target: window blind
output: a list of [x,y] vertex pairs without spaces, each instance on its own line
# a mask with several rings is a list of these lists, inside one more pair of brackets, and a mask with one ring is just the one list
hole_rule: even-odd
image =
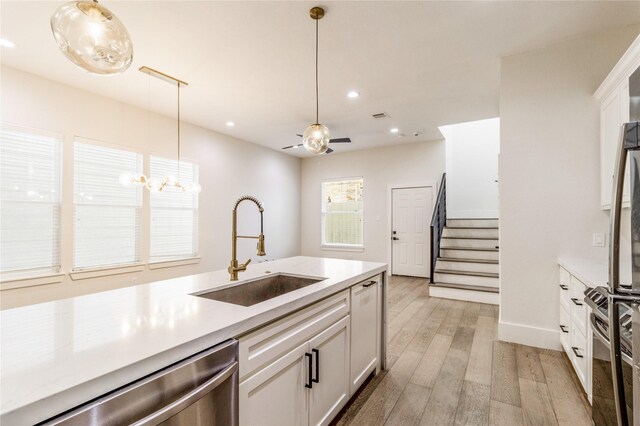
[[[161,192],[151,192],[151,199],[150,262],[156,262],[189,258],[197,256],[198,250],[198,194],[180,190],[173,187],[167,187]],[[161,180],[168,176],[177,177],[179,182],[184,185],[198,182],[198,165],[181,160],[178,171],[178,161],[156,156],[150,156],[150,175],[152,179]]]
[[346,180],[322,182],[322,245],[328,245],[362,247],[363,243],[363,178]]
[[132,264],[140,261],[140,252],[139,248],[142,201],[142,187],[138,185],[124,186],[120,184],[119,177],[124,173],[142,173],[142,155],[134,152],[95,145],[84,139],[76,139],[74,146],[74,235],[73,270]]
[[60,200],[61,138],[41,134],[8,126],[3,124],[0,128],[0,204],[0,269],[2,273],[31,275],[39,272],[58,271],[60,267]]

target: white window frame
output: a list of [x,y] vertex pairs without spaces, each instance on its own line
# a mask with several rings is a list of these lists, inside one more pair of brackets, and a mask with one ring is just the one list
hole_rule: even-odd
[[[77,229],[75,225],[75,212],[72,215],[72,221],[73,225],[71,249],[70,257],[71,263],[69,274],[72,280],[76,280],[129,273],[140,272],[145,269],[145,254],[142,248],[142,242],[148,237],[144,231],[144,226],[146,213],[144,188],[140,187],[142,192],[139,210],[139,216],[138,233],[136,241],[138,253],[139,253],[138,260],[131,263],[97,266],[81,267],[79,268],[75,266],[74,259],[76,235]],[[142,172],[145,168],[146,156],[143,150],[134,147],[106,142],[83,136],[74,135],[71,141],[71,148],[73,152],[73,165],[71,173],[71,181],[70,185],[72,193],[71,204],[72,211],[75,211],[75,174],[76,169],[75,146],[77,142],[84,144],[113,149],[126,151],[134,153],[142,157]]]
[[[146,243],[148,245],[147,256],[147,263],[150,270],[167,268],[195,264],[199,263],[201,259],[199,255],[200,243],[200,225],[199,221],[200,215],[200,203],[199,194],[196,194],[197,200],[196,208],[194,209],[195,219],[195,228],[193,231],[193,237],[195,240],[195,250],[193,254],[185,257],[161,259],[152,260],[151,254],[152,228],[152,202],[151,197],[154,195],[150,193],[148,197],[147,209],[145,218],[148,222],[148,227]],[[151,176],[151,157],[157,157],[166,160],[179,161],[162,153],[151,152],[145,158],[145,170],[149,173],[146,175],[157,180],[158,176]],[[196,182],[200,183],[200,165],[198,162],[188,158],[182,157],[180,163],[189,163],[197,168],[197,178]]]
[[[321,203],[320,210],[321,208],[321,227],[320,232],[321,250],[336,251],[340,251],[363,252],[365,247],[364,222],[364,196],[365,180],[363,176],[350,176],[352,177],[347,177],[323,179],[321,181],[320,199]],[[356,181],[358,180],[362,180],[363,190],[361,215],[362,217],[361,226],[362,244],[348,244],[326,243],[325,240],[325,223],[326,213],[324,203],[325,194],[324,183]]]
[[55,139],[58,144],[57,174],[58,198],[57,202],[58,218],[57,228],[53,231],[58,235],[55,239],[57,242],[57,265],[45,266],[38,268],[32,268],[24,270],[13,270],[5,272],[0,271],[0,290],[12,289],[16,288],[27,287],[41,283],[45,284],[58,283],[62,281],[64,274],[60,272],[62,265],[63,252],[62,239],[63,207],[62,209],[64,187],[63,189],[64,135],[59,133],[5,122],[0,122],[0,127],[5,129],[43,137]]

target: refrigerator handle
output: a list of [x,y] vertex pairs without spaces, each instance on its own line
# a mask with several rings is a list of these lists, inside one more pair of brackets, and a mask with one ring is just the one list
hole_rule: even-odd
[[626,130],[626,123],[620,129],[614,172],[611,211],[609,257],[609,279],[610,295],[608,305],[610,350],[613,385],[618,425],[623,426],[628,425],[622,368],[620,341],[619,306],[611,296],[615,296],[620,286],[620,266],[619,262],[620,246],[620,227],[625,169],[627,156],[627,151],[624,145]]

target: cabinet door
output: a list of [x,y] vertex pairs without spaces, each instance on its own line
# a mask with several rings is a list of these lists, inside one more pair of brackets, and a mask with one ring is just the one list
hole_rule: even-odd
[[308,425],[308,393],[305,385],[308,375],[307,364],[305,354],[309,352],[309,343],[305,343],[279,358],[241,383],[239,387],[239,415],[240,425],[246,426],[253,425],[272,425],[276,426],[289,425]]
[[309,392],[309,425],[327,425],[334,418],[349,399],[349,360],[350,338],[350,317],[347,316],[312,339],[309,344],[313,354],[313,374],[314,382],[312,388]]
[[352,287],[351,292],[351,349],[350,372],[350,394],[354,393],[376,367],[377,363],[378,312],[379,282],[375,280],[369,280]]

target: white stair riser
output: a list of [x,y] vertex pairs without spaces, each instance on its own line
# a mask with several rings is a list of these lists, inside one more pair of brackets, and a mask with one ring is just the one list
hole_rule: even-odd
[[438,260],[437,262],[436,269],[452,270],[459,271],[474,272],[478,272],[499,273],[499,264],[481,263],[461,262]]
[[461,229],[451,228],[447,228],[445,227],[443,231],[443,236],[448,237],[472,238],[473,237],[490,238],[499,239],[499,229],[483,229],[465,228]]
[[447,219],[447,226],[470,227],[499,227],[499,219]]
[[487,303],[498,305],[499,303],[499,294],[486,292],[465,290],[439,287],[435,286],[431,286],[429,289],[429,294],[431,297],[444,298],[456,300],[462,300],[474,302]]
[[461,275],[442,273],[435,273],[435,283],[448,283],[470,285],[487,287],[498,288],[499,286],[499,278],[487,277],[475,276]]
[[440,257],[463,259],[499,260],[499,251],[486,251],[464,250],[460,250],[440,248]]
[[454,239],[446,238],[442,238],[441,241],[441,248],[452,247],[475,248],[481,248],[494,249],[499,245],[499,241],[496,239],[460,239],[458,238]]

